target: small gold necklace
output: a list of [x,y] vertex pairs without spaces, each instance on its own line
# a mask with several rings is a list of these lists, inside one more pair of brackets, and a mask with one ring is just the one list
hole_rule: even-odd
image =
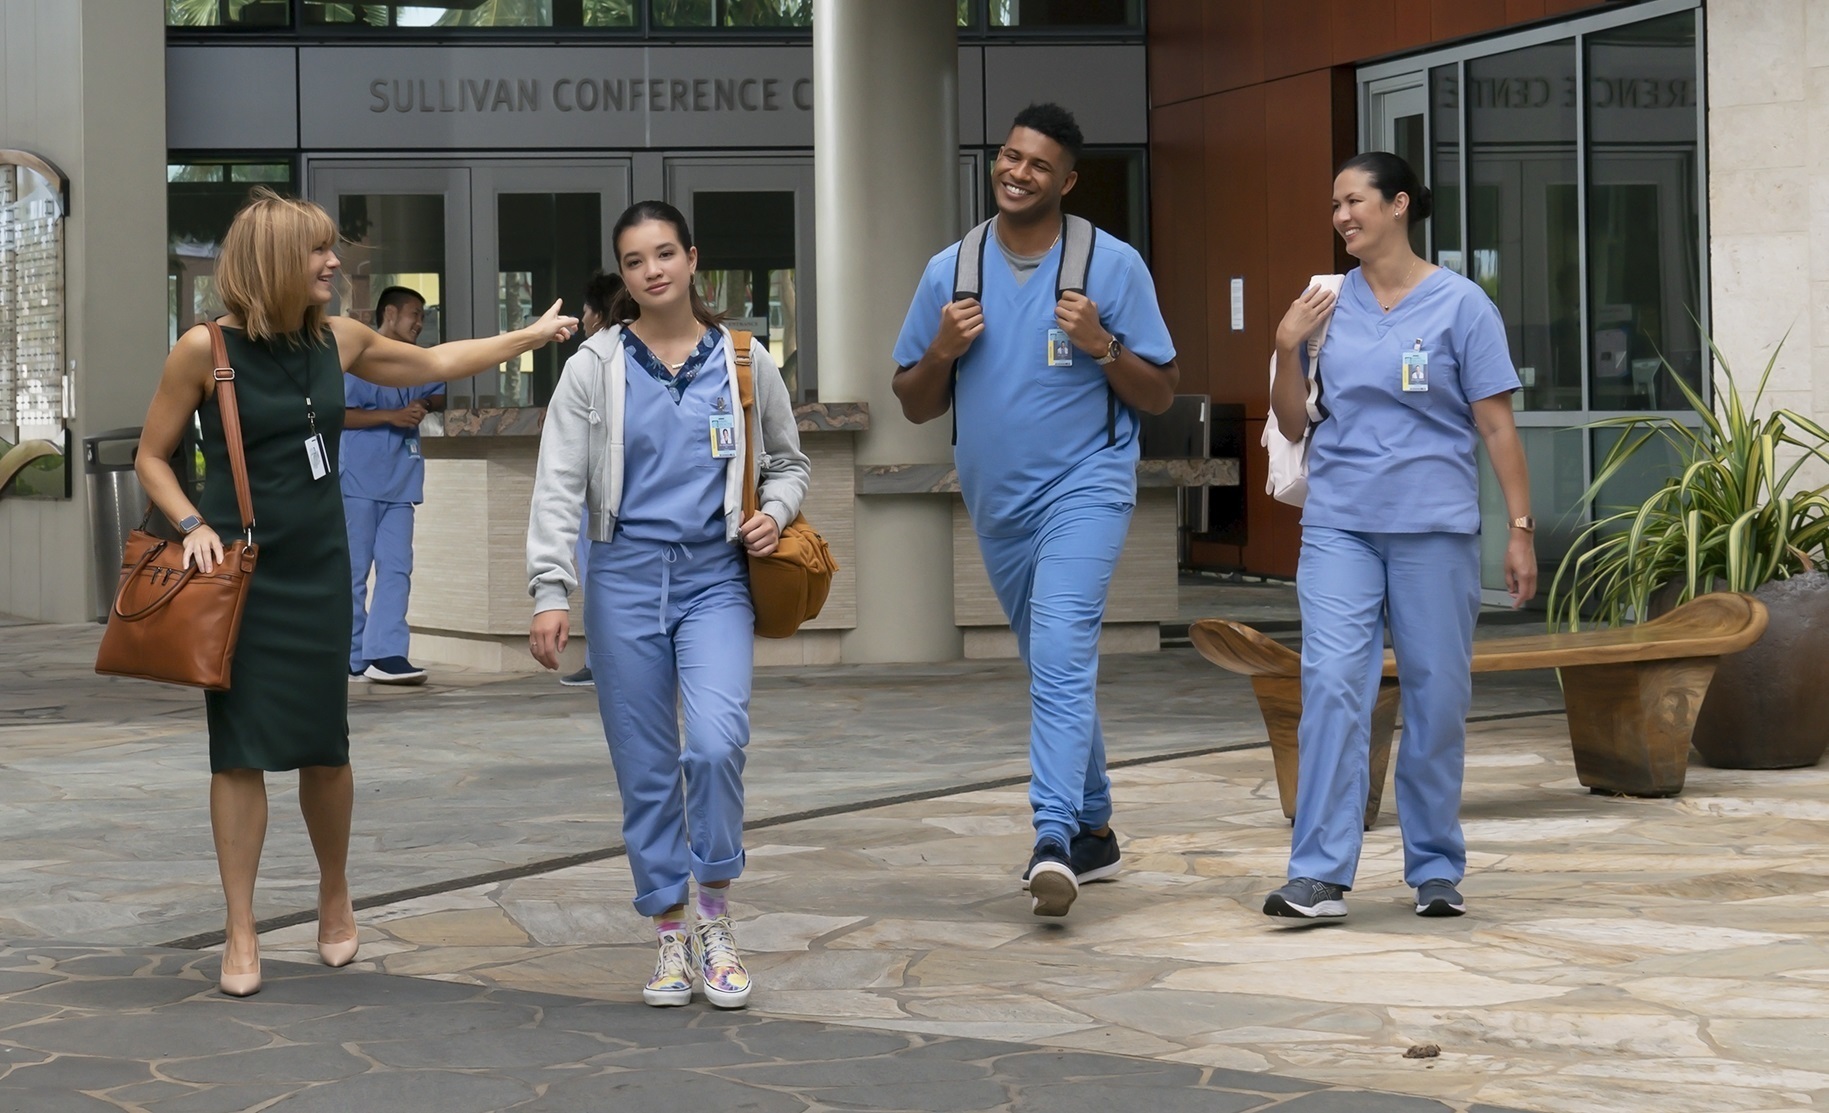
[[1420,256],[1417,256],[1401,281],[1396,288],[1396,292],[1389,305],[1374,292],[1374,296],[1384,313],[1388,314],[1402,297],[1410,278],[1421,261]]

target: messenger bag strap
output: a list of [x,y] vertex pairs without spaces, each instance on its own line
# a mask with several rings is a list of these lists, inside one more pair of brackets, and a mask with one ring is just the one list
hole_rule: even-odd
[[742,499],[742,520],[745,524],[758,513],[758,484],[756,470],[756,440],[760,434],[751,357],[752,334],[745,330],[730,330],[738,392],[745,425],[745,445]]
[[212,319],[205,322],[209,331],[214,369],[215,393],[228,454],[243,531],[251,542],[251,532],[255,522],[235,388],[235,372],[229,361],[224,334],[218,321]]

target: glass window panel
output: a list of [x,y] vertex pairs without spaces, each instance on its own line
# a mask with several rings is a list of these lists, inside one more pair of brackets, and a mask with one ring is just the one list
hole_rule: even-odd
[[343,242],[340,248],[342,288],[332,311],[372,326],[376,323],[375,300],[389,286],[402,286],[418,292],[426,301],[426,321],[417,342],[421,347],[441,343],[444,296],[448,284],[445,236],[445,198],[438,194],[346,194],[340,197],[336,216]]
[[1429,182],[1434,201],[1434,211],[1428,223],[1434,236],[1435,263],[1464,275],[1468,272],[1462,249],[1460,152],[1461,144],[1461,104],[1456,66],[1435,67],[1429,74],[1429,98],[1434,149],[1430,155]]
[[1524,387],[1522,409],[1569,411],[1583,408],[1580,323],[1580,234],[1577,189],[1575,44],[1569,39],[1468,61],[1466,107],[1469,174],[1471,179],[1467,274],[1485,289],[1501,311]]
[[[1518,431],[1526,453],[1533,504],[1532,512],[1537,521],[1535,544],[1541,573],[1540,591],[1547,591],[1549,580],[1588,519],[1581,499],[1587,484],[1582,448],[1583,429],[1522,426]],[[1488,529],[1482,532],[1482,586],[1495,590],[1504,588],[1504,558],[1510,531],[1503,529]],[[1510,519],[1504,494],[1481,446],[1480,497],[1483,521],[1502,524]]]
[[813,0],[650,0],[650,21],[654,26],[677,28],[700,27],[778,27],[811,28]]
[[166,25],[172,27],[285,27],[291,24],[291,0],[166,0]]
[[766,342],[783,375],[791,397],[810,398],[815,384],[801,370],[796,251],[795,194],[790,191],[695,191],[692,202],[694,231],[699,252],[698,280],[702,296],[715,311],[727,314],[729,326],[749,329]]
[[293,166],[284,160],[240,163],[168,163],[168,340],[174,344],[178,335],[206,316],[223,312],[214,292],[215,260],[220,239],[249,196],[252,182],[264,183],[284,195],[294,193]]
[[1075,168],[1079,180],[1063,200],[1064,211],[1085,217],[1096,226],[1141,250],[1145,250],[1144,218],[1147,206],[1144,182],[1144,155],[1143,151],[1084,151]]
[[1140,28],[1142,24],[1142,0],[988,0],[989,25],[994,28],[1043,27],[1121,27]]
[[1688,384],[1700,390],[1705,362],[1701,335],[1695,320],[1701,316],[1700,200],[1698,164],[1696,14],[1684,12],[1588,36],[1589,190],[1589,285],[1591,300],[1591,407],[1597,410],[1682,409],[1686,402],[1661,366],[1664,358]]
[[[544,313],[554,300],[563,299],[574,314],[586,282],[603,263],[600,247],[603,236],[600,193],[581,193],[504,193],[497,196],[497,225],[496,328],[501,331],[515,330]],[[550,399],[564,362],[584,339],[580,334],[561,345],[547,345],[501,366],[495,404],[506,406],[545,405]]]
[[307,24],[407,28],[463,29],[468,28],[550,27],[634,27],[637,0],[420,0],[398,3],[360,3],[306,0],[303,19]]

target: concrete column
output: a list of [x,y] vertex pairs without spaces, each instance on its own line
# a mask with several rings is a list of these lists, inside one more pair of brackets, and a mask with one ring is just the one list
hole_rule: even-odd
[[[956,6],[953,0],[823,0],[814,8],[814,103],[819,293],[819,390],[822,400],[868,402],[872,427],[857,442],[860,465],[945,462],[951,459],[949,423],[943,419],[918,428],[904,419],[891,388],[893,345],[919,276],[933,254],[956,238],[959,176]],[[858,626],[843,640],[842,655],[847,662],[946,660],[962,655],[962,639],[954,620],[951,499],[937,495],[859,496],[856,503]]]

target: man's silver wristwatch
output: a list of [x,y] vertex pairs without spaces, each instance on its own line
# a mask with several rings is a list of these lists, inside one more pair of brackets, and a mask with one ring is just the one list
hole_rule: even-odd
[[1122,347],[1117,337],[1113,336],[1110,341],[1105,355],[1097,359],[1097,364],[1104,367],[1117,360],[1122,352]]

